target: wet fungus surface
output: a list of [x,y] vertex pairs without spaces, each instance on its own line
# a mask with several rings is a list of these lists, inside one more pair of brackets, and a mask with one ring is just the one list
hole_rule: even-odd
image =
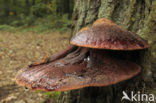
[[19,85],[29,88],[37,90],[54,91],[64,91],[69,90],[78,89],[91,86],[106,86],[114,84],[131,78],[138,74],[141,70],[141,67],[137,64],[127,60],[122,59],[112,55],[109,51],[104,49],[115,50],[134,50],[148,48],[148,43],[137,35],[127,31],[123,30],[118,26],[111,21],[106,19],[100,19],[95,22],[91,28],[86,28],[82,29],[79,33],[71,39],[71,45],[61,52],[54,55],[43,60],[44,61],[34,63],[23,69],[17,74],[16,81]]
[[82,32],[78,32],[75,36],[73,36],[70,43],[74,45],[85,47],[101,49],[121,50],[135,50],[147,48],[149,47],[148,42],[143,39],[137,35],[133,33],[122,29],[118,26],[110,21],[104,21],[99,23],[97,19],[97,23],[94,27],[94,25],[89,29]]
[[[93,55],[92,56],[88,54],[93,50],[88,50],[79,47],[74,51],[65,56],[65,57],[50,63],[29,67],[26,68],[22,70],[22,72],[18,75],[16,80],[18,84],[33,89],[51,91],[63,91],[68,90],[77,89],[90,86],[106,86],[117,83],[121,81],[126,80],[134,76],[140,72],[141,68],[136,64],[128,61],[118,60],[117,58],[113,58],[108,55],[103,54],[103,50],[98,52],[99,55],[95,55],[96,52],[90,53]],[[77,50],[80,49],[82,50]],[[77,59],[80,58],[82,59]]]

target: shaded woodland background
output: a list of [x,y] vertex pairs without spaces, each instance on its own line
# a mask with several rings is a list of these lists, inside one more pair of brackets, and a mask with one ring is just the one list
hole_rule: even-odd
[[0,0],[0,30],[7,31],[14,31],[19,30],[28,31],[37,32],[37,33],[51,30],[55,30],[64,31],[71,27],[71,18],[73,10],[74,2],[74,0]]
[[49,56],[65,48],[69,43],[69,39],[71,28],[71,20],[73,9],[74,4],[74,0],[0,0],[0,103],[55,103],[56,98],[59,96],[60,92],[53,92],[33,91],[17,85],[15,81],[15,77],[17,73],[17,71],[35,61],[40,60],[45,56]]

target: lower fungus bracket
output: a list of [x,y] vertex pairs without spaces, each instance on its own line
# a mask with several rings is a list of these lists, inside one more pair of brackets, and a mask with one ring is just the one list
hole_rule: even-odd
[[[16,82],[20,85],[25,86],[25,87],[37,90],[54,91],[63,91],[75,89],[78,89],[90,86],[106,86],[118,83],[118,82],[126,80],[131,78],[138,74],[141,71],[140,66],[134,63],[116,58],[110,57],[109,55],[103,54],[106,52],[95,52],[95,55],[99,55],[96,57],[100,57],[100,58],[102,62],[98,62],[98,60],[91,60],[96,58],[92,57],[91,57],[89,61],[84,60],[88,57],[88,53],[89,55],[91,51],[92,50],[80,47],[73,47],[77,49],[73,49],[69,52],[65,52],[63,56],[62,55],[58,58],[60,59],[55,59],[54,61],[40,65],[33,66],[25,68],[22,72],[18,74],[16,78]],[[64,65],[62,66],[54,66],[58,63],[60,63]],[[94,63],[88,67],[87,65],[90,63]],[[35,85],[35,88],[32,86]],[[100,50],[96,50],[94,51],[98,51]]]

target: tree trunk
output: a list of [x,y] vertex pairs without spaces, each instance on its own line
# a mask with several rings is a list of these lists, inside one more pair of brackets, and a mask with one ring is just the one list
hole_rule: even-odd
[[74,0],[69,0],[69,19],[71,19],[73,10],[74,2]]
[[32,6],[35,5],[35,0],[32,0]]
[[57,10],[57,14],[61,15],[70,13],[70,0],[59,0],[57,1],[56,2],[57,8],[56,12]]
[[5,0],[3,1],[5,6],[4,9],[4,14],[5,12],[4,16],[7,16],[5,17],[9,16],[10,9],[9,6],[10,1],[9,0]]
[[25,0],[25,10],[26,8],[25,14],[28,16],[30,12],[30,4],[29,0]]
[[63,5],[63,13],[65,14],[70,12],[70,0],[64,0],[62,1]]
[[145,39],[150,43],[150,48],[147,50],[143,50],[139,51],[139,54],[136,61],[142,68],[142,72],[137,76],[132,79],[119,83],[118,84],[105,87],[90,87],[66,92],[62,92],[59,98],[58,103],[122,103],[129,103],[127,100],[121,101],[122,95],[123,97],[122,91],[124,91],[130,95],[131,91],[143,93],[148,93],[152,94],[152,93],[156,92],[156,87],[155,83],[156,79],[156,52],[155,54],[156,48],[156,34],[155,36],[156,30],[156,0],[75,0],[75,2],[73,16],[72,21],[73,19],[73,34],[74,34],[79,31],[82,27],[87,26],[88,26],[93,23],[96,19],[101,18],[107,18],[112,20],[123,28],[135,33],[136,33]]
[[[17,11],[16,10],[18,9],[14,8],[13,10],[15,17],[17,15]],[[13,0],[13,4],[16,8],[17,4],[17,0]]]

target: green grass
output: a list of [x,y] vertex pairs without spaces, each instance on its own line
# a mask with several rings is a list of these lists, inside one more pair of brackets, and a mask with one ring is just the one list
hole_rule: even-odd
[[18,29],[14,27],[9,25],[3,24],[5,25],[0,25],[0,31],[5,31],[12,32],[17,30]]
[[60,95],[61,92],[45,92],[44,95],[49,98],[57,99]]

